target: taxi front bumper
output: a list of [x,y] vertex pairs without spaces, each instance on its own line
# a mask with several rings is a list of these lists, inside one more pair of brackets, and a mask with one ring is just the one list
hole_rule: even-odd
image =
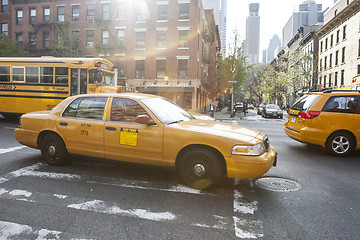
[[258,178],[262,176],[267,172],[268,172],[271,167],[276,165],[277,161],[277,154],[274,147],[270,145],[269,151],[259,156],[250,156],[232,155],[228,157],[225,157],[226,162],[227,166],[227,176],[230,178],[244,178],[249,179]]

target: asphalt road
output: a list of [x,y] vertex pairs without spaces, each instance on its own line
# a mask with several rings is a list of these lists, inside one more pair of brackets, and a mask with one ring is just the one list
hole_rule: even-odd
[[242,118],[227,119],[223,121],[250,127],[265,132],[278,152],[278,164],[259,180],[238,179],[234,180],[226,179],[216,188],[208,191],[196,191],[185,187],[177,174],[171,170],[128,165],[114,162],[73,158],[70,164],[62,167],[55,167],[47,165],[41,161],[40,151],[20,146],[13,137],[13,129],[17,126],[17,122],[0,119],[0,239],[245,239],[359,239],[360,229],[359,176],[360,162],[360,151],[344,158],[339,158],[328,155],[323,148],[302,144],[290,139],[284,134],[283,125],[286,120],[276,119],[263,119],[251,109],[249,115]]

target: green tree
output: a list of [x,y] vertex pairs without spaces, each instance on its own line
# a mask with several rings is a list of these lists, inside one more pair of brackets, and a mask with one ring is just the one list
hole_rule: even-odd
[[222,59],[218,62],[219,68],[216,76],[216,80],[218,84],[219,91],[224,92],[222,91],[230,86],[233,86],[236,92],[241,92],[242,90],[244,81],[246,78],[249,67],[246,61],[246,57],[244,49],[244,42],[240,40],[239,34],[234,30],[234,37],[232,43],[230,43],[228,52],[228,56]]
[[0,56],[3,57],[17,57],[28,56],[28,52],[23,49],[23,48],[19,46],[18,42],[15,40],[11,40],[7,37],[1,36],[0,39]]

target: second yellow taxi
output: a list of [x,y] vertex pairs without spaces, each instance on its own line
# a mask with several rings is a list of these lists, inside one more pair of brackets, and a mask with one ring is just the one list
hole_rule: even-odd
[[88,94],[69,97],[50,111],[35,112],[24,114],[20,120],[20,127],[15,130],[15,137],[17,141],[27,146],[41,150],[41,154],[46,162],[53,165],[60,165],[67,162],[70,154],[80,155],[136,163],[176,168],[186,184],[194,188],[201,189],[215,185],[225,175],[230,178],[258,178],[267,172],[276,162],[276,151],[265,134],[259,131],[235,125],[213,121],[197,119],[181,108],[164,98],[152,95],[133,93],[110,93],[108,94]]

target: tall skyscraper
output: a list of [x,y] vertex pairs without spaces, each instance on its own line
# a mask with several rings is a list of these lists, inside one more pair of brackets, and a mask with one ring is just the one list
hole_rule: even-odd
[[202,0],[203,5],[204,9],[214,9],[215,20],[215,24],[218,25],[219,29],[219,33],[221,44],[221,51],[223,56],[227,55],[226,54],[226,28],[227,22],[226,24],[227,14],[227,0]]
[[310,1],[305,1],[301,4],[299,6],[299,12],[294,12],[286,24],[283,29],[282,43],[282,47],[285,47],[288,42],[296,35],[298,29],[303,26],[311,26],[319,24],[322,24],[324,21],[324,14],[322,10],[322,4],[316,4],[316,2],[312,0],[308,0]]
[[276,54],[280,51],[281,47],[281,41],[278,35],[274,35],[270,41],[269,45],[267,49],[267,61],[265,62],[270,62],[275,58]]
[[253,63],[258,63],[259,61],[259,54],[260,32],[260,24],[259,7],[259,3],[252,3],[250,4],[249,5],[249,16],[247,17],[246,24],[246,52],[248,56],[248,63],[252,64]]

